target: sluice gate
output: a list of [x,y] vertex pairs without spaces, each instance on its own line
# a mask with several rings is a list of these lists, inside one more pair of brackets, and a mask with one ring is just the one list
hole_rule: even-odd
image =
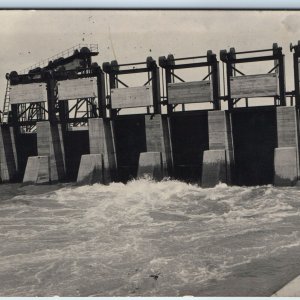
[[294,91],[286,91],[284,56],[282,48],[275,44],[269,49],[237,51],[233,48],[220,51],[219,57],[209,50],[206,55],[176,58],[171,54],[159,57],[158,63],[150,56],[144,62],[120,63],[115,60],[99,65],[91,60],[98,55],[98,45],[82,45],[74,48],[64,57],[58,57],[42,66],[36,66],[21,74],[13,71],[6,75],[7,87],[2,115],[0,135],[0,173],[2,182],[22,181],[28,183],[47,183],[61,181],[76,181],[80,183],[108,183],[114,181],[127,181],[137,177],[149,176],[157,180],[167,177],[198,183],[205,187],[211,187],[221,182],[240,185],[252,185],[273,184],[286,186],[295,185],[299,179],[299,109],[300,105],[299,72],[300,43],[290,48],[293,53],[294,69]]
[[261,185],[273,183],[274,175],[274,150],[277,146],[277,133],[276,112],[276,108],[271,106],[265,107],[255,107],[247,110],[239,109],[234,110],[231,115],[233,132],[233,141],[235,157],[235,176],[234,183],[238,185]]

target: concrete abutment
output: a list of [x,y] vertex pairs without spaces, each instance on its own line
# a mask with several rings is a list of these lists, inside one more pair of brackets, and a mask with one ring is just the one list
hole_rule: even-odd
[[50,183],[51,180],[50,175],[50,167],[49,156],[35,156],[31,157],[28,157],[27,163],[23,180],[23,183],[30,184],[45,184]]
[[[63,138],[63,134],[61,129],[61,125],[53,125],[48,121],[41,122],[37,122],[37,148],[38,156],[34,157],[29,157],[27,161],[23,182],[39,183],[39,170],[42,169],[43,177],[42,183],[45,183],[47,177],[49,183],[64,180],[66,176],[65,165],[65,156]],[[46,157],[48,157],[49,168],[45,168],[46,162]],[[47,169],[49,173],[47,176],[44,174]]]
[[12,128],[6,125],[1,125],[0,128],[0,178],[2,182],[7,182],[12,181],[16,179],[18,174],[18,164],[16,148],[14,132]]
[[89,134],[89,147],[90,153],[81,156],[80,166],[79,167],[77,179],[77,183],[93,184],[94,183],[102,183],[107,184],[117,179],[117,165],[114,138],[113,122],[111,120],[99,118],[94,118],[88,120]]
[[104,173],[104,166],[103,155],[101,154],[86,154],[81,156],[80,166],[79,169],[77,179],[77,183],[80,184],[86,184],[103,183],[105,182]]
[[173,162],[171,146],[170,135],[170,131],[169,120],[167,116],[163,115],[146,115],[145,118],[146,146],[146,152],[141,152],[139,157],[139,161],[138,172],[137,177],[141,177],[145,176],[145,175],[157,180],[160,180],[165,177],[171,176],[173,169]]
[[212,187],[216,185],[220,182],[231,184],[232,180],[234,161],[233,149],[232,134],[230,116],[228,112],[222,111],[208,111],[208,121],[209,143],[209,150],[204,151],[203,159],[202,180],[202,187]]
[[278,147],[274,151],[274,185],[279,186],[292,186],[296,184],[299,179],[299,111],[297,111],[295,107],[276,107],[277,129],[277,133]]

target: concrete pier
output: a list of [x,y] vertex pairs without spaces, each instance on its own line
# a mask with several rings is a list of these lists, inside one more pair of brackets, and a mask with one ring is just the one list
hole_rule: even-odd
[[162,153],[160,152],[144,152],[140,154],[138,172],[137,177],[139,178],[144,176],[148,176],[156,180],[160,180],[163,179],[163,174],[164,174],[163,170],[163,166]]
[[104,166],[103,155],[101,154],[85,154],[87,155],[82,155],[79,169],[77,179],[77,183],[82,184],[86,184],[103,183],[104,181]]
[[299,177],[299,146],[298,142],[299,134],[298,118],[297,113],[295,107],[276,107],[277,127],[277,132],[278,146],[275,150],[274,161],[274,185],[281,186],[290,186],[295,185]]
[[34,184],[44,184],[49,183],[51,179],[50,176],[50,169],[49,156],[35,156],[33,157],[29,157],[27,163],[23,180],[23,183]]
[[172,175],[173,163],[170,136],[170,130],[169,121],[167,116],[159,115],[145,115],[146,146],[147,152],[142,153],[140,154],[138,172],[138,177],[145,175],[152,177],[155,179],[160,180],[161,178]]
[[88,120],[89,132],[89,142],[90,154],[82,155],[78,174],[77,181],[78,183],[82,182],[91,184],[97,182],[106,184],[116,179],[117,166],[114,139],[113,126],[112,121],[106,119],[98,118],[93,118]]
[[230,119],[228,112],[222,111],[209,111],[208,114],[209,147],[209,150],[204,151],[203,159],[202,180],[202,187],[212,187],[221,182],[231,184],[232,180],[232,169],[234,161],[233,149],[232,134]]
[[2,182],[8,182],[16,179],[17,175],[18,168],[17,155],[14,135],[13,128],[5,125],[1,125],[0,128],[0,178]]
[[[49,121],[45,121],[41,122],[37,122],[37,143],[38,157],[49,157],[49,182],[54,182],[62,180],[65,178],[65,158],[63,138],[62,130],[60,125],[51,125]],[[36,177],[31,178],[29,174],[36,174],[37,170],[32,170],[32,168],[40,167],[41,163],[32,162],[33,158],[29,158],[27,162],[25,173],[23,181],[34,182]],[[43,170],[47,170],[43,166]],[[43,164],[45,163],[43,159]]]

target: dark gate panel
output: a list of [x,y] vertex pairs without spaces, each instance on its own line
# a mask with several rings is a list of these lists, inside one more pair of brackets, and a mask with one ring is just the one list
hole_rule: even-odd
[[207,111],[199,112],[192,114],[186,114],[182,115],[178,114],[174,114],[170,117],[171,121],[171,136],[174,164],[174,177],[181,180],[196,182],[200,183],[202,172],[203,152],[209,148],[208,129]]
[[84,154],[89,154],[89,135],[88,130],[80,130],[76,131],[66,131],[65,140],[65,152],[66,170],[67,178],[72,181],[75,181],[77,178],[81,157]]
[[260,108],[249,110],[237,110],[232,112],[233,134],[235,157],[235,184],[242,185],[261,185],[273,183],[274,169],[274,150],[277,146],[276,112],[275,107],[270,107],[267,109]]
[[125,182],[136,177],[137,173],[139,157],[140,153],[146,151],[145,119],[144,115],[126,115],[120,116],[115,119],[114,124],[115,138],[117,158],[118,170],[118,176],[121,181]]
[[21,134],[18,134],[16,138],[16,142],[17,154],[18,159],[20,180],[22,180],[24,175],[28,157],[31,156],[36,156],[38,155],[37,148],[37,134],[35,133],[26,133]]

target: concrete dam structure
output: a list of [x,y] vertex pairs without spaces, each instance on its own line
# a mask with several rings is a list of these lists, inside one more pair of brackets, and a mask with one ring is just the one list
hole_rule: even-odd
[[[20,181],[37,184],[65,181],[76,181],[83,184],[102,183],[106,184],[113,181],[126,181],[146,175],[158,180],[168,177],[198,183],[204,187],[212,187],[220,182],[237,185],[253,185],[274,184],[280,186],[293,186],[299,181],[299,112],[300,104],[299,69],[300,43],[290,47],[294,57],[294,91],[286,91],[284,56],[282,48],[275,44],[269,49],[238,52],[233,49],[220,51],[219,62],[217,55],[209,51],[203,56],[176,58],[172,55],[159,57],[158,63],[150,56],[143,62],[121,64],[116,61],[104,62],[101,67],[91,59],[98,54],[98,45],[79,45],[43,65],[34,67],[21,74],[14,71],[7,74],[7,86],[1,121],[0,140],[0,176],[2,182]],[[252,73],[248,75],[241,71],[240,65],[254,65],[258,62],[267,66],[263,74]]]

